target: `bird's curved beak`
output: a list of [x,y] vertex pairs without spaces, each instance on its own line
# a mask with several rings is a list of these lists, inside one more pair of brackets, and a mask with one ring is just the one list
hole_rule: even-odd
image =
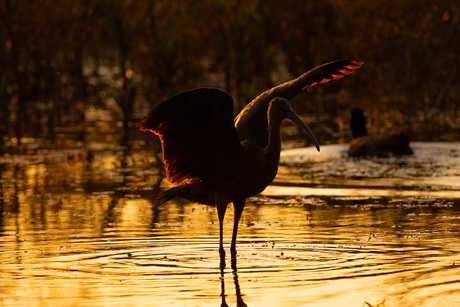
[[312,140],[315,144],[316,148],[318,152],[320,151],[320,147],[318,142],[315,136],[311,130],[292,110],[290,110],[287,115],[287,118],[291,120],[295,123],[297,124],[306,131]]

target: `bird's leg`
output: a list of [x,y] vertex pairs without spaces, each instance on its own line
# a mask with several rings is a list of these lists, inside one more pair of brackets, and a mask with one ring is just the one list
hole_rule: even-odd
[[233,270],[236,270],[236,241],[238,229],[238,224],[244,208],[245,204],[245,199],[242,200],[233,202],[234,212],[234,221],[232,238],[231,247],[231,254],[232,266]]
[[216,196],[215,198],[215,202],[218,213],[219,223],[219,233],[220,237],[219,242],[220,266],[221,271],[222,270],[224,269],[226,265],[225,260],[225,251],[223,245],[223,222],[227,207],[227,202],[223,198]]

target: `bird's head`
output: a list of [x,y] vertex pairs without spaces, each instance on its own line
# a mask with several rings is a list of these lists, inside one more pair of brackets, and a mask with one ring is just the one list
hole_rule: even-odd
[[280,97],[275,97],[277,98],[272,99],[268,110],[268,117],[269,123],[273,120],[281,122],[284,118],[288,118],[298,125],[304,130],[306,131],[314,143],[318,151],[320,151],[320,147],[318,142],[315,136],[311,130],[294,112],[288,100]]

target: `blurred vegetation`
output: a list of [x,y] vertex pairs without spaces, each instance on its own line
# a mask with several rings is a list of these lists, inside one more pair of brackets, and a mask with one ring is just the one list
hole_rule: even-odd
[[232,95],[240,108],[266,89],[297,76],[319,64],[342,58],[365,61],[365,66],[357,73],[340,81],[312,88],[308,96],[297,97],[295,103],[298,113],[309,113],[314,126],[330,127],[331,142],[337,141],[348,122],[351,106],[361,106],[372,119],[368,123],[371,133],[404,129],[410,132],[415,140],[460,140],[460,116],[459,104],[460,4],[457,0],[417,1],[404,0],[398,1],[333,0],[315,1],[287,0],[283,1],[191,0],[83,0],[75,1],[53,0],[3,0],[0,5],[0,135],[3,139],[1,151],[17,148],[29,138],[54,140],[75,130],[84,130],[90,118],[89,110],[103,110],[118,122],[114,129],[120,132],[120,142],[128,137],[127,129],[138,122],[153,105],[176,93],[198,86],[220,87]]

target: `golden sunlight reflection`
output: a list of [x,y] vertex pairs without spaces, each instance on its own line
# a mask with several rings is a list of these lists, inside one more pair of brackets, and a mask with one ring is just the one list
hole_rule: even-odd
[[[117,199],[107,195],[81,194],[72,196],[46,195],[50,203],[60,199],[60,206],[51,210],[30,196],[21,199],[18,213],[3,214],[0,260],[2,264],[1,276],[3,304],[74,305],[91,304],[96,306],[109,305],[115,302],[143,306],[149,305],[153,297],[158,304],[217,304],[221,299],[220,294],[217,245],[219,236],[215,209],[190,203],[173,202],[154,208],[147,199],[128,197]],[[454,289],[458,284],[459,245],[451,239],[451,232],[458,228],[458,216],[448,216],[452,206],[439,206],[433,211],[428,200],[427,205],[394,206],[364,197],[344,198],[332,202],[321,198],[285,197],[272,199],[256,198],[249,202],[245,211],[238,244],[238,277],[243,299],[248,306],[275,306],[281,304],[287,306],[335,304],[350,306],[367,302],[374,304],[385,301],[385,306],[392,306],[434,299],[433,293],[457,298]],[[231,271],[225,273],[226,300],[228,304],[235,303]],[[232,223],[230,213],[225,222],[225,244],[228,248]]]
[[444,191],[416,191],[393,189],[383,189],[379,190],[375,189],[357,188],[354,189],[350,188],[319,188],[297,187],[279,186],[273,185],[266,188],[262,195],[273,196],[295,195],[297,194],[301,195],[322,196],[359,196],[382,197],[423,197],[448,198],[460,198],[460,191],[454,191],[450,190]]
[[[424,150],[440,151],[445,159],[433,161],[423,154],[403,160],[394,159],[357,161],[339,157],[343,147],[325,148],[322,156],[286,153],[276,181],[261,194],[248,200],[238,231],[236,274],[229,268],[220,275],[218,250],[219,226],[215,208],[177,200],[153,207],[152,201],[161,182],[160,172],[150,167],[155,160],[142,153],[128,155],[125,164],[121,164],[113,153],[98,152],[93,162],[64,158],[62,152],[46,154],[47,159],[36,157],[15,157],[14,163],[0,164],[0,202],[2,210],[0,217],[0,300],[3,306],[128,306],[174,305],[183,306],[235,305],[243,301],[248,306],[443,306],[459,304],[460,271],[459,206],[455,164],[445,162],[455,160],[456,149],[446,145]],[[229,250],[234,212],[230,206],[224,224],[224,247]],[[307,172],[317,166],[322,169],[313,175]],[[405,166],[396,172],[395,164]]]

